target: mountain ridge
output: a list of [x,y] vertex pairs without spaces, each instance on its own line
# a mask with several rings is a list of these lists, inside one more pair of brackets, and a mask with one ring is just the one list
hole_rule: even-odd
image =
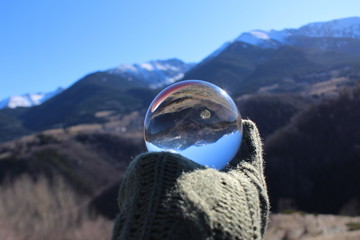
[[43,92],[37,93],[27,93],[25,94],[12,96],[4,99],[0,101],[0,109],[7,108],[11,108],[11,109],[19,107],[30,107],[42,104],[44,102],[62,92],[66,89],[62,87],[59,87],[53,91],[41,93]]
[[[359,53],[360,49],[360,17],[353,17],[324,22],[307,24],[297,29],[272,30],[268,31],[258,30],[243,33],[232,41],[226,42],[185,74],[183,80],[190,79],[200,79],[204,76],[206,80],[218,85],[236,94],[247,94],[266,89],[273,92],[287,91],[304,92],[312,88],[311,85],[330,80],[319,76],[325,74],[330,76],[333,71],[341,72],[345,68],[356,68],[360,63]],[[320,75],[310,80],[303,81],[305,75],[312,75]],[[352,83],[348,81],[344,85]]]
[[[131,86],[146,87],[153,89],[169,84],[181,79],[187,71],[195,65],[194,63],[186,63],[176,58],[172,58],[165,60],[153,60],[145,63],[127,64],[123,64],[117,67],[108,69],[104,71],[100,71],[88,74],[84,78],[93,75],[102,73],[101,81],[105,82],[111,79],[118,79],[119,83],[115,84],[117,85],[121,84],[122,86],[127,85]],[[0,101],[0,109],[8,108],[27,107],[33,107],[41,104],[53,97],[63,92],[66,88],[60,87],[53,91],[45,93],[28,93],[9,97]],[[82,77],[81,79],[75,82],[74,84],[83,79]],[[128,84],[124,84],[127,80]]]
[[[249,45],[264,48],[271,48],[275,49],[284,46],[298,46],[300,37],[300,39],[308,38],[312,39],[331,38],[337,42],[339,48],[344,47],[349,39],[355,39],[360,40],[360,17],[350,17],[348,18],[344,18],[327,21],[310,23],[297,28],[286,28],[282,30],[261,30],[259,29],[241,33],[239,36],[232,40],[226,42],[202,60],[204,62],[217,56],[228,47],[232,44],[238,42],[245,43],[244,48]],[[327,43],[317,48],[326,48]]]
[[[3,123],[3,139],[9,140],[7,134],[11,132],[11,136],[19,136],[28,131],[34,132],[54,128],[66,128],[82,124],[104,124],[111,119],[119,119],[133,112],[138,112],[140,117],[149,105],[154,96],[160,91],[160,86],[166,85],[174,81],[182,75],[183,71],[188,70],[179,81],[189,79],[198,79],[211,82],[226,90],[235,98],[248,94],[255,94],[264,93],[275,94],[284,93],[299,94],[312,98],[322,98],[330,93],[335,96],[342,86],[351,86],[360,81],[357,70],[360,66],[360,55],[354,53],[356,49],[360,49],[360,39],[338,38],[339,42],[329,45],[324,49],[317,46],[323,42],[333,43],[333,38],[317,38],[299,37],[295,46],[280,46],[276,48],[261,47],[238,41],[227,43],[204,60],[195,66],[185,63],[178,59],[159,60],[141,64],[123,65],[103,71],[93,72],[80,79],[64,91],[40,105],[20,111],[12,115],[7,111],[2,112],[4,119],[0,119],[0,123]],[[340,44],[343,50],[335,51],[338,44],[345,40],[349,43],[345,46]],[[106,118],[100,117],[104,111],[109,113]]]
[[[232,41],[225,42],[222,46],[206,57],[198,65],[208,61],[220,55],[232,45],[236,43],[241,43],[243,48],[247,48],[251,46],[259,47],[265,49],[277,49],[284,46],[292,46],[304,48],[311,48],[323,50],[337,51],[348,54],[356,55],[360,50],[360,17],[351,17],[327,21],[310,23],[297,28],[288,28],[281,30],[272,30],[268,31],[262,30],[254,30],[242,33]],[[167,85],[179,80],[186,79],[186,74],[197,64],[193,63],[186,63],[176,58],[172,58],[165,60],[154,60],[143,63],[127,64],[122,64],[117,67],[108,69],[102,72],[121,77],[129,82],[136,81],[138,86],[145,86],[154,89]],[[32,94],[30,93],[7,98],[0,101],[0,109],[6,108],[29,107],[39,105],[54,96],[64,91],[58,89],[53,92],[47,93]],[[106,77],[101,80],[106,81]]]
[[323,38],[345,38],[360,39],[360,17],[352,17],[350,18],[336,19],[336,20],[321,22],[310,23],[296,29],[294,28],[291,29],[275,30],[266,31],[262,30],[253,30],[249,32],[243,33],[238,37],[233,41],[238,41],[247,43],[253,45],[263,47],[278,47],[282,45],[292,45],[292,41],[291,38],[298,37]]
[[129,81],[132,81],[138,79],[140,80],[149,87],[153,89],[169,84],[181,79],[184,75],[184,73],[191,69],[195,65],[192,63],[186,63],[176,58],[172,58],[165,60],[154,60],[147,62],[143,63],[129,64],[123,64],[115,68],[112,68],[106,71],[111,74],[119,75],[125,78]]

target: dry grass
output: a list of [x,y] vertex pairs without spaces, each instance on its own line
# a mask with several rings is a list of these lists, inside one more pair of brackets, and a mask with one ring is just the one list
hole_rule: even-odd
[[14,183],[5,184],[0,187],[0,240],[28,240],[47,239],[58,240],[62,239],[89,240],[96,239],[98,240],[110,238],[112,223],[104,218],[92,216],[89,212],[87,206],[87,201],[77,196],[69,186],[60,178],[54,179],[51,183],[42,176],[34,182],[29,176],[24,175],[16,180]]
[[[46,178],[41,177],[34,181],[28,175],[23,175],[14,182],[0,185],[0,240],[40,240],[44,239],[59,240],[109,240],[111,235],[112,222],[101,217],[92,215],[88,209],[88,200],[75,194],[75,192],[60,178],[55,179],[50,183]],[[360,239],[360,230],[348,226],[360,226],[360,217],[344,217],[328,215],[320,215],[300,214],[297,213],[293,214],[272,214],[268,230],[266,236],[265,240],[353,240]]]
[[360,239],[360,230],[354,231],[348,227],[349,223],[353,224],[360,224],[360,217],[352,217],[328,215],[316,215],[300,213],[293,214],[271,214],[270,221],[265,239],[268,240],[346,240],[356,240]]

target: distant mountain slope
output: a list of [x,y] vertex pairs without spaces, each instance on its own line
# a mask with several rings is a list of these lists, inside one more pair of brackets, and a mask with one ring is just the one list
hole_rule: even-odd
[[130,112],[144,109],[149,105],[157,90],[152,90],[152,88],[173,82],[179,77],[183,76],[185,71],[190,68],[193,64],[187,64],[177,59],[171,59],[169,60],[160,60],[142,64],[129,65],[125,65],[109,70],[92,73],[84,77],[60,94],[41,105],[33,108],[28,111],[21,116],[25,127],[32,130],[41,130],[49,128],[70,126],[85,123],[101,123],[105,120],[96,116],[96,112],[103,111],[111,111],[115,114],[125,114]]
[[[271,91],[279,93],[290,92],[306,92],[312,85],[322,81],[326,81],[338,76],[330,73],[338,72],[341,76],[342,69],[360,66],[360,55],[350,54],[328,50],[314,49],[306,47],[294,46],[284,46],[277,48],[264,48],[240,42],[233,42],[214,57],[208,58],[194,67],[186,73],[183,79],[201,79],[209,81],[218,85],[226,89],[232,94],[238,95],[246,93],[255,93],[265,88],[272,89]],[[306,78],[303,76],[310,76]],[[356,40],[360,43],[360,40]]]
[[[106,85],[113,84],[114,87],[135,86],[153,88],[157,88],[174,82],[182,78],[187,71],[192,68],[195,64],[191,63],[185,63],[179,59],[173,58],[174,59],[162,60],[156,60],[145,63],[137,64],[124,64],[114,68],[101,72],[94,73],[96,74],[91,77],[104,82],[110,81]],[[26,107],[30,107],[42,104],[44,102],[65,90],[66,89],[60,87],[55,90],[47,93],[29,93],[21,95],[9,97],[0,101],[0,109],[7,108]],[[107,74],[114,75],[115,77],[107,75]],[[123,81],[125,79],[129,82]]]
[[59,94],[65,89],[60,87],[55,90],[50,92],[44,93],[30,93],[17,96],[12,96],[7,98],[0,101],[0,109],[7,108],[28,107],[30,107],[38,105]]
[[135,82],[130,82],[122,77],[104,72],[97,72],[86,76],[77,82],[62,93],[53,98],[41,105],[31,108],[21,116],[25,127],[32,130],[41,130],[51,128],[65,127],[85,123],[103,123],[104,119],[96,116],[96,112],[103,111],[112,111],[118,114],[125,114],[137,110],[143,109],[154,96],[153,90],[141,87],[141,83]]
[[239,88],[244,80],[256,69],[258,65],[265,62],[275,54],[275,50],[271,49],[264,49],[244,43],[234,42],[224,48],[221,52],[217,53],[211,57],[205,59],[205,60],[194,67],[186,73],[183,79],[199,79],[208,81],[218,85],[232,93]]
[[25,108],[18,107],[20,108],[10,109],[8,108],[0,109],[0,142],[5,141],[11,140],[24,135],[30,134],[32,131],[23,126],[23,123],[19,116],[20,116],[29,109]]

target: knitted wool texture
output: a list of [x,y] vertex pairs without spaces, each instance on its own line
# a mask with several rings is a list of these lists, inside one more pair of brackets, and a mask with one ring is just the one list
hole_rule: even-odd
[[120,189],[118,201],[121,212],[115,221],[112,240],[124,239],[128,240],[137,239],[141,240],[154,239],[181,240],[220,239],[262,239],[266,228],[269,208],[269,204],[263,172],[262,146],[258,131],[254,123],[249,120],[243,120],[244,127],[242,144],[238,154],[225,170],[221,171],[201,166],[179,155],[165,152],[157,153],[148,153],[140,155],[130,163]]

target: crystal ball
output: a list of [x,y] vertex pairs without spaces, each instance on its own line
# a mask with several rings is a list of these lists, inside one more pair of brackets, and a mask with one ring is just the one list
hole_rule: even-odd
[[147,149],[151,152],[167,151],[179,154],[195,162],[205,166],[217,169],[221,169],[225,167],[227,163],[231,161],[236,154],[240,146],[242,137],[242,119],[237,107],[229,95],[222,89],[211,83],[199,80],[188,80],[179,82],[169,86],[159,93],[152,102],[147,111],[144,123],[144,138]]

